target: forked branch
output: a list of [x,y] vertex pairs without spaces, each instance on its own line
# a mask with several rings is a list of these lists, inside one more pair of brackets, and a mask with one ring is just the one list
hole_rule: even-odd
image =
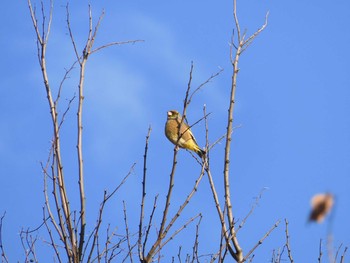
[[[238,64],[240,56],[245,49],[250,45],[257,35],[264,30],[267,24],[267,15],[266,18],[265,24],[246,40],[245,39],[245,33],[242,35],[241,29],[238,18],[237,13],[237,0],[233,0],[233,15],[235,23],[235,27],[237,34],[237,40],[235,45],[233,38],[230,49],[230,56],[233,69],[231,84],[231,91],[229,103],[228,115],[227,119],[226,138],[225,146],[224,169],[224,178],[225,200],[225,206],[227,210],[227,219],[229,227],[228,227],[233,246],[235,251],[231,255],[237,262],[241,262],[244,258],[242,249],[238,241],[235,228],[234,221],[230,188],[230,157],[232,137],[233,127],[235,98],[237,82],[237,78],[239,70]],[[233,53],[233,47],[236,48],[234,56]]]

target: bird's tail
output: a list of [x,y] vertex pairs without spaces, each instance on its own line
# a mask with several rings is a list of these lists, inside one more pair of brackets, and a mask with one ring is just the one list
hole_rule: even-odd
[[206,154],[206,151],[202,149],[201,150],[198,146],[198,150],[197,148],[195,152],[199,155],[198,156],[201,158],[204,158]]

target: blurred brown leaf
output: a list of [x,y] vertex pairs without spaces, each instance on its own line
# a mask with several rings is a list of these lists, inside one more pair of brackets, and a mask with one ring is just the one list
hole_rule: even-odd
[[334,198],[332,194],[328,193],[323,193],[321,194],[317,194],[312,197],[311,202],[311,212],[309,217],[309,221],[316,221],[317,223],[321,223],[332,208],[334,203]]

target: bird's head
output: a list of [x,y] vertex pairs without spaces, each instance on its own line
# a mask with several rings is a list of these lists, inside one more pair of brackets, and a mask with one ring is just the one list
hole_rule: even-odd
[[171,110],[167,112],[167,118],[170,119],[178,119],[180,116],[179,112],[175,110]]

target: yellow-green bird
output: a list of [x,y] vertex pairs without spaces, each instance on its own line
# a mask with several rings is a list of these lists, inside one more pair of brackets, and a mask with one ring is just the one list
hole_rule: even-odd
[[[182,124],[181,123],[181,119],[182,119],[181,115],[178,111],[174,110],[167,111],[167,121],[165,127],[165,134],[168,139],[174,144],[179,146],[179,147],[193,151],[198,154],[201,159],[204,156],[206,152],[199,147],[189,127],[184,120]],[[181,124],[181,128],[180,133],[179,132],[180,124]],[[180,139],[178,138],[180,134]]]

